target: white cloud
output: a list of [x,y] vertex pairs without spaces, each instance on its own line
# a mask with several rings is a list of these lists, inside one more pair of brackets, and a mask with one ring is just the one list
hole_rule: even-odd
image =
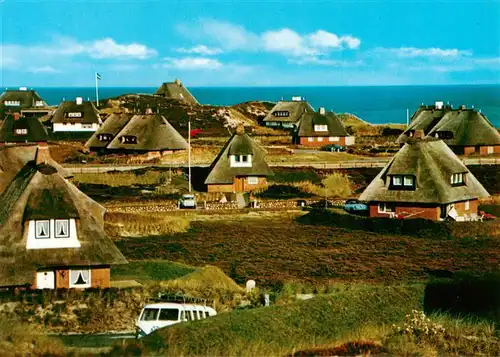
[[377,53],[389,53],[395,55],[399,57],[407,58],[424,57],[447,58],[454,58],[464,56],[471,56],[472,52],[469,50],[449,49],[433,48],[435,47],[429,48],[403,47],[398,48],[376,48],[375,51]]
[[208,70],[213,70],[218,69],[222,67],[222,63],[217,60],[212,58],[200,57],[195,57],[173,58],[168,57],[163,59],[167,62],[163,64],[163,67],[168,68],[173,68],[185,70],[201,70],[199,69]]
[[127,44],[120,44],[110,38],[106,38],[104,39],[86,43],[79,45],[82,53],[87,53],[92,57],[98,59],[108,58],[127,59],[146,59],[157,55],[157,51],[142,44],[135,43]]
[[338,67],[344,67],[342,68],[351,67],[357,67],[361,66],[365,63],[361,60],[351,61],[340,60],[320,58],[316,56],[308,56],[310,57],[305,57],[298,59],[291,59],[287,62],[302,65],[313,64],[325,66]]
[[266,32],[261,35],[264,50],[271,52],[276,52],[288,55],[294,56],[313,55],[318,53],[314,48],[309,47],[304,38],[294,31],[286,28],[276,31],[270,31]]
[[61,71],[57,70],[51,66],[45,65],[47,66],[37,67],[31,67],[30,66],[29,71],[36,74],[39,73],[58,73]]
[[346,36],[339,36],[333,33],[328,32],[323,30],[318,30],[318,31],[308,36],[311,46],[318,48],[326,48],[339,49],[345,46],[350,49],[358,49],[361,43],[360,39],[354,37],[350,35]]
[[226,22],[222,22],[214,20],[203,20],[200,22],[203,35],[216,42],[217,42],[225,48],[234,50],[235,49],[242,49],[249,50],[254,49],[259,46],[259,39],[258,35],[248,31],[242,26],[236,25]]
[[175,51],[182,53],[192,54],[207,55],[215,55],[223,53],[223,51],[219,48],[211,48],[204,45],[200,45],[190,48],[179,48]]

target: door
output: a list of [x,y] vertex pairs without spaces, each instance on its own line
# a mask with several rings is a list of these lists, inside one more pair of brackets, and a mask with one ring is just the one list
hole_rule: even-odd
[[36,285],[37,289],[55,289],[55,276],[54,271],[50,271],[46,270],[48,271],[38,271],[37,274],[37,280]]
[[234,180],[235,192],[244,192],[245,187],[244,186],[245,177],[235,177]]

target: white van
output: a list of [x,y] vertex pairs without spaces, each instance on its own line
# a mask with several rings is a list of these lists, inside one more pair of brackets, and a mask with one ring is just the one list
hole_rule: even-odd
[[156,329],[172,325],[177,323],[205,319],[209,317],[217,315],[216,309],[201,305],[177,303],[167,303],[156,303],[146,305],[142,310],[136,324],[137,330],[137,337],[139,338],[149,334],[156,330]]

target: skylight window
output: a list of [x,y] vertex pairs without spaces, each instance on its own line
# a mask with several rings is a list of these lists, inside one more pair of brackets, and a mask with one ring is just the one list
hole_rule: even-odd
[[465,184],[465,174],[463,173],[456,173],[451,175],[450,182],[453,185],[461,185]]

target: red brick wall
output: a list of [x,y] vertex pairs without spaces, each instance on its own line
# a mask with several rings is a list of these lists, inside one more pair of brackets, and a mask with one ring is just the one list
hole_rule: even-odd
[[[312,137],[313,141],[312,142],[308,141],[309,137],[300,137],[300,145],[306,146],[309,147],[321,147],[330,144],[335,144],[343,146],[345,146],[345,137],[339,137],[339,141],[329,141],[329,136],[325,136],[325,137]],[[318,141],[318,138],[322,138],[323,140],[322,141]]]
[[470,155],[475,153],[475,147],[464,147],[464,155]]
[[233,192],[233,184],[210,184],[208,185],[207,186],[207,192]]
[[[250,185],[248,182],[248,177],[239,177],[234,179],[233,184],[211,184],[207,185],[207,192],[247,192],[263,187],[267,185],[267,177],[258,177],[258,183]],[[241,189],[243,186],[243,191]],[[237,183],[236,181],[240,181]]]
[[[479,151],[480,155],[489,155],[488,152],[488,146],[481,146],[480,148],[479,146]],[[493,153],[500,153],[500,145],[495,145],[497,146],[491,146],[489,147],[493,147]]]
[[466,201],[456,202],[454,204],[455,209],[460,216],[464,214],[478,213],[478,210],[479,202],[476,198],[475,200],[470,200],[469,203],[469,210],[466,210],[465,205]]
[[[497,154],[500,153],[500,145],[490,145],[492,146],[480,146],[476,148],[477,147],[463,147],[463,154],[466,155],[478,154],[481,155],[489,155],[488,150],[489,147],[493,147],[493,154]],[[455,147],[454,151],[460,153],[459,147]]]
[[102,288],[102,289],[111,287],[110,286],[110,267],[108,266],[102,266],[104,267],[92,268],[91,273],[91,287],[94,288]]
[[[439,220],[440,210],[438,206],[434,207],[424,206],[426,207],[416,206],[406,206],[402,204],[396,204],[395,214],[404,216],[413,215],[409,218],[421,218],[435,220]],[[378,213],[378,203],[376,204],[370,204],[369,209],[369,217],[388,217],[391,216],[387,213]]]

